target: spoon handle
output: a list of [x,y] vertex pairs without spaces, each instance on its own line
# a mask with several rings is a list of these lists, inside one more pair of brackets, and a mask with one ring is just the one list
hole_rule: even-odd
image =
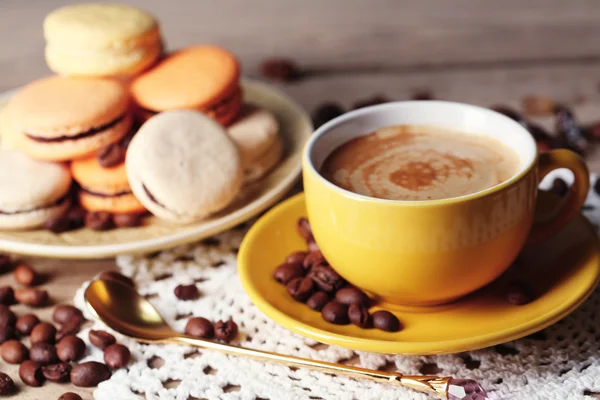
[[355,378],[363,378],[382,383],[389,383],[394,385],[407,387],[436,395],[443,399],[448,399],[447,393],[449,377],[426,376],[412,376],[404,375],[398,372],[389,372],[373,370],[340,364],[297,357],[241,347],[192,337],[186,335],[182,335],[159,341],[163,343],[183,344],[221,352],[232,355],[248,357],[295,367],[302,367],[323,372],[344,375]]

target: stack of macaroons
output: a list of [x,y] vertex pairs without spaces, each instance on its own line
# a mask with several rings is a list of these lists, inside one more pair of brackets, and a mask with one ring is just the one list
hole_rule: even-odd
[[[283,156],[283,147],[277,120],[270,111],[243,102],[239,63],[231,53],[219,47],[206,45],[189,47],[164,56],[159,24],[153,16],[134,7],[103,3],[83,3],[63,7],[50,13],[44,21],[45,52],[47,64],[57,75],[36,80],[19,90],[0,113],[0,130],[4,143],[0,159],[0,229],[33,229],[44,227],[56,233],[81,227],[83,218],[89,228],[101,230],[113,227],[131,227],[140,223],[140,218],[124,218],[149,212],[162,219],[176,223],[196,222],[223,210],[234,201],[244,183],[255,182],[269,172]],[[60,222],[73,216],[79,217],[79,222]]]

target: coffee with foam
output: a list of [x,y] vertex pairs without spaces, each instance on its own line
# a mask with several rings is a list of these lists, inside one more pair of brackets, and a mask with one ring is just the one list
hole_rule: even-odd
[[512,177],[520,168],[520,160],[515,151],[493,138],[485,136],[427,126],[399,125],[384,128],[360,137],[355,138],[337,148],[327,157],[321,170],[322,175],[337,186],[352,192],[371,197],[394,200],[431,200],[451,198],[478,192],[496,185]]

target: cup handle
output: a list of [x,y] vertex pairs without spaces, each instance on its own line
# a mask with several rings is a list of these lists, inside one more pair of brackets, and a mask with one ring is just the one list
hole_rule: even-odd
[[564,227],[576,216],[586,200],[590,186],[588,169],[581,157],[572,151],[564,149],[558,149],[540,154],[538,162],[538,181],[540,181],[550,172],[555,169],[562,168],[566,168],[571,170],[574,176],[574,182],[564,200],[559,204],[558,209],[554,209],[549,213],[540,214],[539,205],[536,211],[536,219],[531,230],[528,240],[528,244],[539,242],[561,230]]

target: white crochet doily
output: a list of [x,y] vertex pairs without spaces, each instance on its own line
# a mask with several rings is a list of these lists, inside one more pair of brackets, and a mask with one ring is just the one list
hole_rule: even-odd
[[[560,322],[530,337],[491,348],[461,354],[421,357],[372,354],[323,345],[293,333],[271,321],[254,306],[243,291],[236,272],[236,253],[246,228],[240,227],[200,243],[141,257],[120,256],[116,260],[123,273],[135,279],[139,291],[148,298],[177,330],[183,330],[189,315],[202,316],[215,321],[232,317],[240,327],[239,345],[334,362],[348,362],[374,369],[396,369],[407,374],[432,374],[474,378],[482,383],[492,399],[529,399],[584,400],[588,391],[600,391],[600,314],[600,291],[596,291],[582,307]],[[401,388],[254,361],[186,347],[173,346],[143,345],[118,335],[118,339],[132,350],[132,360],[128,368],[117,371],[110,380],[100,384],[93,394],[99,400],[167,399],[172,400],[224,399],[265,400],[353,399],[364,400],[429,399],[425,395]],[[196,301],[180,301],[173,294],[175,285],[197,283],[203,295]],[[584,213],[596,224],[600,224],[600,197],[590,194]],[[87,359],[102,361],[102,353],[91,348]],[[83,310],[83,286],[76,295],[75,302]],[[92,329],[107,329],[97,322]],[[87,341],[87,329],[79,335]]]

